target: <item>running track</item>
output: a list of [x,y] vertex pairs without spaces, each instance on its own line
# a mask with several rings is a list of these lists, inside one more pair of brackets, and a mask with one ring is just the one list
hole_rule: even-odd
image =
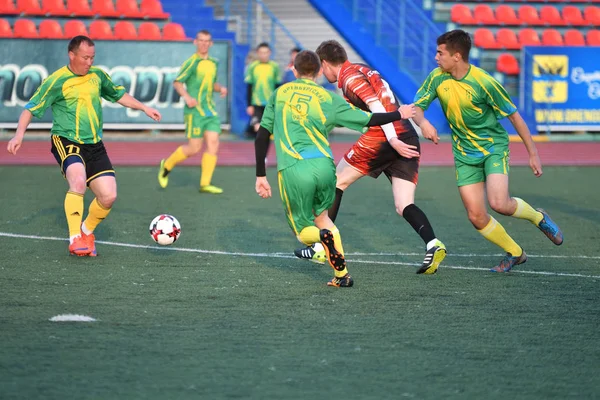
[[[131,142],[117,141],[111,142],[107,140],[105,144],[113,164],[118,165],[140,166],[157,165],[161,159],[166,157],[184,141]],[[536,144],[543,165],[548,166],[574,165],[583,166],[600,166],[600,142],[544,142]],[[0,165],[54,165],[55,161],[50,152],[50,141],[25,141],[15,157],[6,151],[7,141],[0,141]],[[219,157],[219,165],[238,166],[249,166],[254,165],[254,150],[252,141],[223,141],[220,146]],[[446,142],[435,145],[429,142],[422,141],[422,160],[421,165],[436,166],[453,166],[451,143]],[[522,143],[510,143],[511,155],[510,164],[514,166],[521,165],[528,165],[528,157],[526,149]],[[335,157],[338,161],[353,143],[350,142],[332,142],[332,149]],[[199,165],[200,157],[196,156],[184,161],[188,165]],[[273,145],[268,156],[270,166],[274,164]]]

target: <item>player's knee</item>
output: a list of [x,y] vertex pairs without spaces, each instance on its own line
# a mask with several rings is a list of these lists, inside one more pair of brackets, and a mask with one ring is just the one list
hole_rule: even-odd
[[509,215],[511,214],[509,209],[510,205],[508,199],[504,199],[490,198],[489,201],[490,206],[494,211],[504,215]]
[[82,194],[85,193],[86,189],[86,181],[85,177],[77,177],[69,180],[69,191]]
[[404,211],[408,205],[410,205],[409,203],[401,202],[396,202],[395,205],[396,213],[397,211],[398,215],[403,216]]
[[102,207],[103,207],[107,209],[113,208],[112,207],[117,198],[117,194],[116,191],[108,193],[102,195],[98,197],[98,201]]
[[487,222],[488,216],[487,212],[472,211],[468,211],[468,218],[471,223],[476,227],[484,226]]

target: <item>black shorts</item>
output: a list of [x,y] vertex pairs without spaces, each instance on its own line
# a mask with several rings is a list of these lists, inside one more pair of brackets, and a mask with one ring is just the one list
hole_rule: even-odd
[[95,144],[79,144],[57,135],[51,135],[51,151],[60,167],[64,176],[68,166],[74,163],[83,163],[86,171],[86,182],[88,186],[91,181],[101,176],[115,176],[115,172],[106,151],[105,147],[101,141]]

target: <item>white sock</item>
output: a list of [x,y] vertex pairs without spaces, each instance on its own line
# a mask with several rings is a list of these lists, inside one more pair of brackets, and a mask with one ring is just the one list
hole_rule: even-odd
[[82,231],[85,235],[89,235],[93,233],[94,232],[90,230],[86,227],[85,223],[86,222],[82,223],[81,229]]
[[70,244],[72,244],[74,240],[75,239],[81,236],[82,235],[73,235],[75,236],[70,236],[69,241],[70,239]]
[[427,243],[426,248],[427,252],[429,250],[436,245],[437,241],[438,241],[437,238],[434,238],[434,239]]

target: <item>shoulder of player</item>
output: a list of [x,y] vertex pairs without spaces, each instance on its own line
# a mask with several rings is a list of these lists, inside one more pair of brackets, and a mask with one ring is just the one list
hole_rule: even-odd
[[497,89],[497,87],[501,85],[495,78],[486,71],[484,69],[471,65],[471,69],[469,73],[474,81],[478,83],[482,87],[486,89]]
[[46,78],[45,81],[46,82],[54,84],[56,82],[57,82],[62,78],[68,78],[74,76],[76,76],[69,70],[68,66],[64,66],[55,71]]
[[275,61],[274,60],[270,60],[269,63],[273,68],[280,68],[279,64]]
[[215,57],[209,56],[208,56],[207,60],[213,62],[213,63],[218,65],[219,63],[219,59]]

